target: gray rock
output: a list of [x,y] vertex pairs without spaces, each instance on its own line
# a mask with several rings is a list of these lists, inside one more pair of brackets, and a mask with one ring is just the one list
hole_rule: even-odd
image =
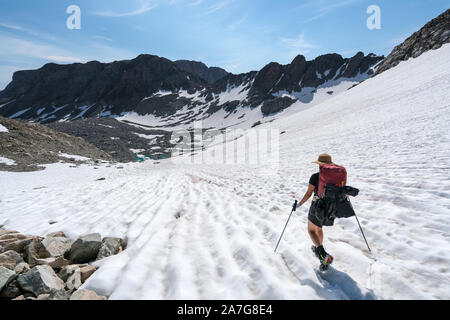
[[30,238],[19,240],[9,243],[1,245],[0,246],[0,253],[3,253],[11,250],[15,251],[20,254],[24,252],[24,248],[28,245],[33,241],[33,238],[31,236]]
[[42,245],[47,252],[53,257],[57,257],[64,256],[70,249],[74,241],[71,240],[64,237],[47,237],[42,241]]
[[17,277],[16,273],[7,268],[0,266],[0,292],[13,280]]
[[36,297],[42,294],[49,294],[57,291],[64,290],[65,286],[64,282],[59,278],[50,266],[43,265],[35,267],[26,273],[19,275],[18,280],[20,286],[23,290],[34,294]]
[[53,292],[49,294],[43,294],[38,296],[36,300],[60,300],[58,301],[65,300],[69,300],[70,296],[68,293],[63,290],[61,290],[59,291]]
[[37,238],[35,238],[26,246],[24,250],[25,260],[30,266],[34,266],[38,264],[36,259],[42,259],[49,258],[50,256],[49,252],[44,248],[42,244],[41,239]]
[[101,260],[102,259],[110,256],[115,255],[120,252],[121,248],[122,240],[119,238],[113,238],[107,237],[103,239],[103,241],[101,247],[97,256],[97,260]]
[[59,277],[62,281],[67,282],[69,277],[75,273],[75,272],[83,267],[88,266],[86,265],[69,265],[64,267],[63,267],[59,273],[58,274]]
[[20,296],[22,293],[18,284],[17,280],[13,280],[2,290],[0,292],[0,299],[4,299],[11,300],[16,298]]
[[81,277],[81,273],[80,268],[78,268],[74,270],[74,271],[68,278],[66,282],[66,288],[71,292],[72,292],[80,288],[82,284]]
[[78,264],[81,263],[86,263],[95,260],[97,256],[102,243],[100,234],[96,233],[97,234],[91,234],[83,236],[78,239],[73,243],[69,252],[69,259],[73,262]]
[[14,270],[16,273],[17,274],[22,274],[27,272],[31,269],[29,265],[25,262],[22,262],[17,265]]
[[97,269],[95,266],[89,265],[80,268],[81,276],[81,282],[84,283]]
[[54,269],[60,269],[64,267],[65,266],[69,265],[70,261],[67,260],[63,257],[49,257],[51,258],[41,259],[36,259],[36,263],[39,265],[47,265],[53,268]]
[[6,267],[7,268],[11,270],[14,270],[16,266],[24,261],[21,255],[14,251],[11,250],[0,254],[0,266]]
[[68,238],[67,237],[64,232],[60,231],[58,232],[54,232],[47,235],[46,234],[46,238],[56,238],[54,237],[58,238],[60,237],[64,238]]
[[70,296],[70,300],[107,300],[107,298],[103,296],[99,296],[93,291],[84,289],[80,289],[73,293],[71,297]]

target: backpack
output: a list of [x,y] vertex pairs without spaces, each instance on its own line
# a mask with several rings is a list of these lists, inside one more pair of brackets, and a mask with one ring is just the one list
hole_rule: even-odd
[[346,186],[347,180],[347,172],[345,168],[341,166],[335,165],[321,165],[320,168],[319,180],[318,193],[319,198],[325,198],[325,185],[332,185],[340,187]]
[[330,221],[330,226],[335,218],[348,218],[355,215],[353,208],[350,201],[346,195],[357,196],[360,190],[346,185],[347,181],[347,173],[344,167],[336,165],[321,165],[320,168],[318,194],[319,199],[317,200],[314,208],[316,216],[320,221]]

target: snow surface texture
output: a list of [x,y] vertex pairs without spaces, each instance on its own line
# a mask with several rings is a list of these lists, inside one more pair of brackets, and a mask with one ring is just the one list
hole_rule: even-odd
[[10,166],[12,166],[16,164],[14,160],[8,159],[9,158],[0,157],[0,163]]
[[[85,165],[75,169],[68,164],[51,165],[44,171],[25,173],[0,172],[0,224],[23,233],[43,235],[60,230],[74,238],[82,234],[98,232],[105,236],[129,237],[129,246],[124,252],[95,263],[101,268],[82,286],[114,299],[450,299],[450,228],[448,221],[450,210],[449,150],[450,94],[450,44],[438,50],[427,52],[314,107],[275,121],[269,125],[287,132],[280,136],[280,175],[269,177],[260,175],[258,170],[243,165],[227,166],[175,166],[171,160],[124,165],[122,170],[101,165],[97,171]],[[360,189],[362,193],[352,201],[373,252],[368,252],[355,219],[337,220],[333,228],[325,228],[325,249],[335,256],[335,263],[327,273],[318,272],[318,262],[311,252],[311,242],[307,233],[307,206],[298,210],[291,220],[276,254],[274,248],[289,215],[293,201],[301,197],[306,190],[309,177],[318,170],[311,162],[322,152],[331,153],[336,162],[346,166],[349,173],[349,184]],[[103,176],[106,181],[95,181]]]
[[0,133],[5,133],[9,132],[7,128],[0,124]]

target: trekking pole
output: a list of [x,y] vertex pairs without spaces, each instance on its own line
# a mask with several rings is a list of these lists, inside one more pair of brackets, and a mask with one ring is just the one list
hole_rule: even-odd
[[275,253],[277,249],[284,233],[291,217],[294,211],[296,211],[297,205],[298,203],[296,199],[292,209],[291,213],[284,228],[279,240],[275,249],[274,251]]
[[369,251],[370,253],[371,251],[371,250],[365,236],[362,228],[360,224],[357,216],[355,212],[355,216],[359,226],[361,232],[363,236]]

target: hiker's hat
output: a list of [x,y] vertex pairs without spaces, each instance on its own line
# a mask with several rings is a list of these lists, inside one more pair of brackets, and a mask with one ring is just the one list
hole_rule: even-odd
[[320,154],[318,160],[313,162],[313,163],[321,165],[333,165],[332,158],[330,155],[326,154]]

